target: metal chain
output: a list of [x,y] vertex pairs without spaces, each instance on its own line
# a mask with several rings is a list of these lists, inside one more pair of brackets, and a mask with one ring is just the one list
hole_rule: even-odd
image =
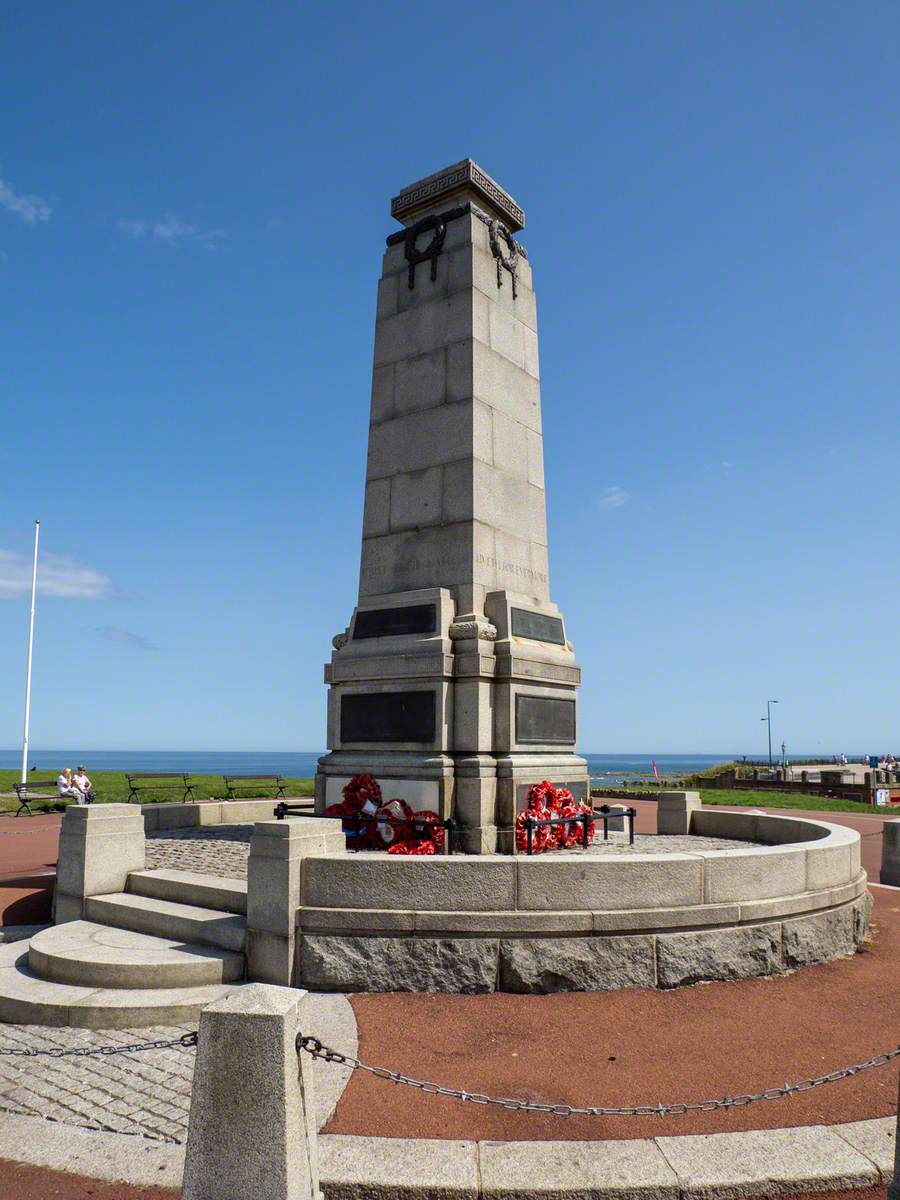
[[36,1048],[0,1047],[0,1057],[19,1057],[23,1058],[40,1057],[60,1058],[67,1057],[107,1056],[119,1054],[177,1047],[186,1049],[197,1045],[197,1032],[188,1032],[174,1039],[122,1045],[85,1046],[70,1048],[59,1047],[47,1049]]
[[865,1070],[882,1066],[900,1055],[900,1047],[877,1055],[864,1062],[836,1070],[822,1076],[767,1089],[757,1094],[745,1094],[691,1103],[676,1103],[625,1107],[581,1106],[545,1103],[509,1097],[496,1097],[444,1087],[432,1082],[417,1080],[384,1068],[369,1065],[324,1045],[319,1039],[300,1034],[296,1043],[298,1052],[305,1051],[315,1058],[363,1071],[390,1082],[408,1085],[431,1095],[445,1096],[480,1105],[493,1105],[501,1108],[562,1116],[580,1115],[609,1117],[668,1116],[683,1115],[692,1111],[709,1112],[736,1107],[742,1107],[761,1100],[775,1100],[803,1093],[819,1086],[849,1078]]

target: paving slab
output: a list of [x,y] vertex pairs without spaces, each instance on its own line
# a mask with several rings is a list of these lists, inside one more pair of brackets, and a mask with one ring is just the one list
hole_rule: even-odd
[[679,1200],[679,1179],[652,1139],[607,1142],[479,1142],[479,1164],[483,1196],[492,1200],[557,1200],[613,1196],[620,1200]]
[[827,1127],[814,1126],[738,1133],[658,1138],[654,1141],[680,1179],[681,1200],[721,1200],[827,1189],[865,1187],[881,1182],[880,1173],[872,1161]]
[[894,1169],[897,1122],[892,1118],[882,1118],[855,1122],[832,1126],[831,1131],[841,1137],[875,1164],[881,1174],[883,1182],[890,1182]]
[[479,1196],[478,1150],[474,1142],[417,1140],[328,1136],[319,1139],[319,1159],[321,1180],[328,1200],[370,1200],[374,1197],[383,1197],[387,1200],[413,1200],[418,1197],[440,1200]]

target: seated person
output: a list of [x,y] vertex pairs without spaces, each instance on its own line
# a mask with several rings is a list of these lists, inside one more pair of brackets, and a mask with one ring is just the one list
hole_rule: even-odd
[[60,796],[65,796],[73,798],[76,802],[81,803],[85,800],[83,794],[74,784],[71,768],[66,767],[57,779],[58,792]]
[[86,772],[84,765],[79,765],[77,772],[73,778],[72,782],[76,789],[83,794],[85,803],[91,803],[95,798],[96,794],[92,787],[92,783]]

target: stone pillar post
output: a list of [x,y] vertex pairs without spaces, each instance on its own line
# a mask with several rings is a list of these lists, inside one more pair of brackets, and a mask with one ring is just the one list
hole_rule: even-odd
[[681,835],[690,833],[691,814],[702,806],[699,791],[685,791],[683,792],[661,792],[658,797],[657,830],[658,834]]
[[887,1200],[900,1200],[900,1080],[898,1080],[898,1111],[895,1135],[895,1155],[893,1181],[888,1185],[887,1196]]
[[296,1037],[305,1015],[305,991],[251,983],[206,1008],[200,1015],[198,1049],[192,1089],[182,1195],[184,1200],[236,1200],[241,1196],[257,1200],[316,1200],[320,1199],[311,1061],[296,1050]]
[[64,813],[60,834],[56,885],[54,899],[54,920],[57,924],[83,918],[84,898],[124,891],[129,872],[143,869],[145,865],[145,841],[143,816],[140,807],[126,804],[94,804],[90,805],[70,805]]
[[900,818],[884,821],[883,828],[882,859],[880,877],[880,883],[900,886]]
[[295,817],[282,820],[270,820],[256,823],[251,841],[248,865],[247,920],[247,972],[250,979],[287,986],[294,982],[294,972],[297,911],[300,903],[302,859],[309,854],[345,853],[345,840],[340,819]]

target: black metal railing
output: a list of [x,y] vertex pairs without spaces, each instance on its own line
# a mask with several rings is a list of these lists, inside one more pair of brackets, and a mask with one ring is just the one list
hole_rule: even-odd
[[570,826],[574,824],[581,824],[580,839],[583,848],[587,848],[591,842],[589,827],[599,819],[603,824],[603,837],[606,842],[609,838],[609,820],[625,819],[628,823],[629,844],[634,845],[634,820],[638,811],[634,808],[612,808],[606,804],[598,809],[594,809],[574,815],[549,818],[536,818],[526,815],[524,822],[526,834],[526,855],[534,855],[534,831],[539,828],[563,825]]
[[383,816],[358,814],[352,815],[342,814],[331,816],[324,814],[309,813],[307,809],[295,804],[281,802],[274,807],[274,816],[280,820],[289,815],[299,815],[319,817],[327,819],[340,819],[343,823],[343,831],[346,837],[356,843],[348,847],[357,852],[363,848],[362,844],[367,827],[373,825],[389,825],[393,827],[404,827],[417,837],[433,840],[434,831],[439,828],[444,831],[444,847],[440,852],[444,854],[452,854],[455,848],[456,822],[451,819],[439,821],[426,817],[395,818]]

